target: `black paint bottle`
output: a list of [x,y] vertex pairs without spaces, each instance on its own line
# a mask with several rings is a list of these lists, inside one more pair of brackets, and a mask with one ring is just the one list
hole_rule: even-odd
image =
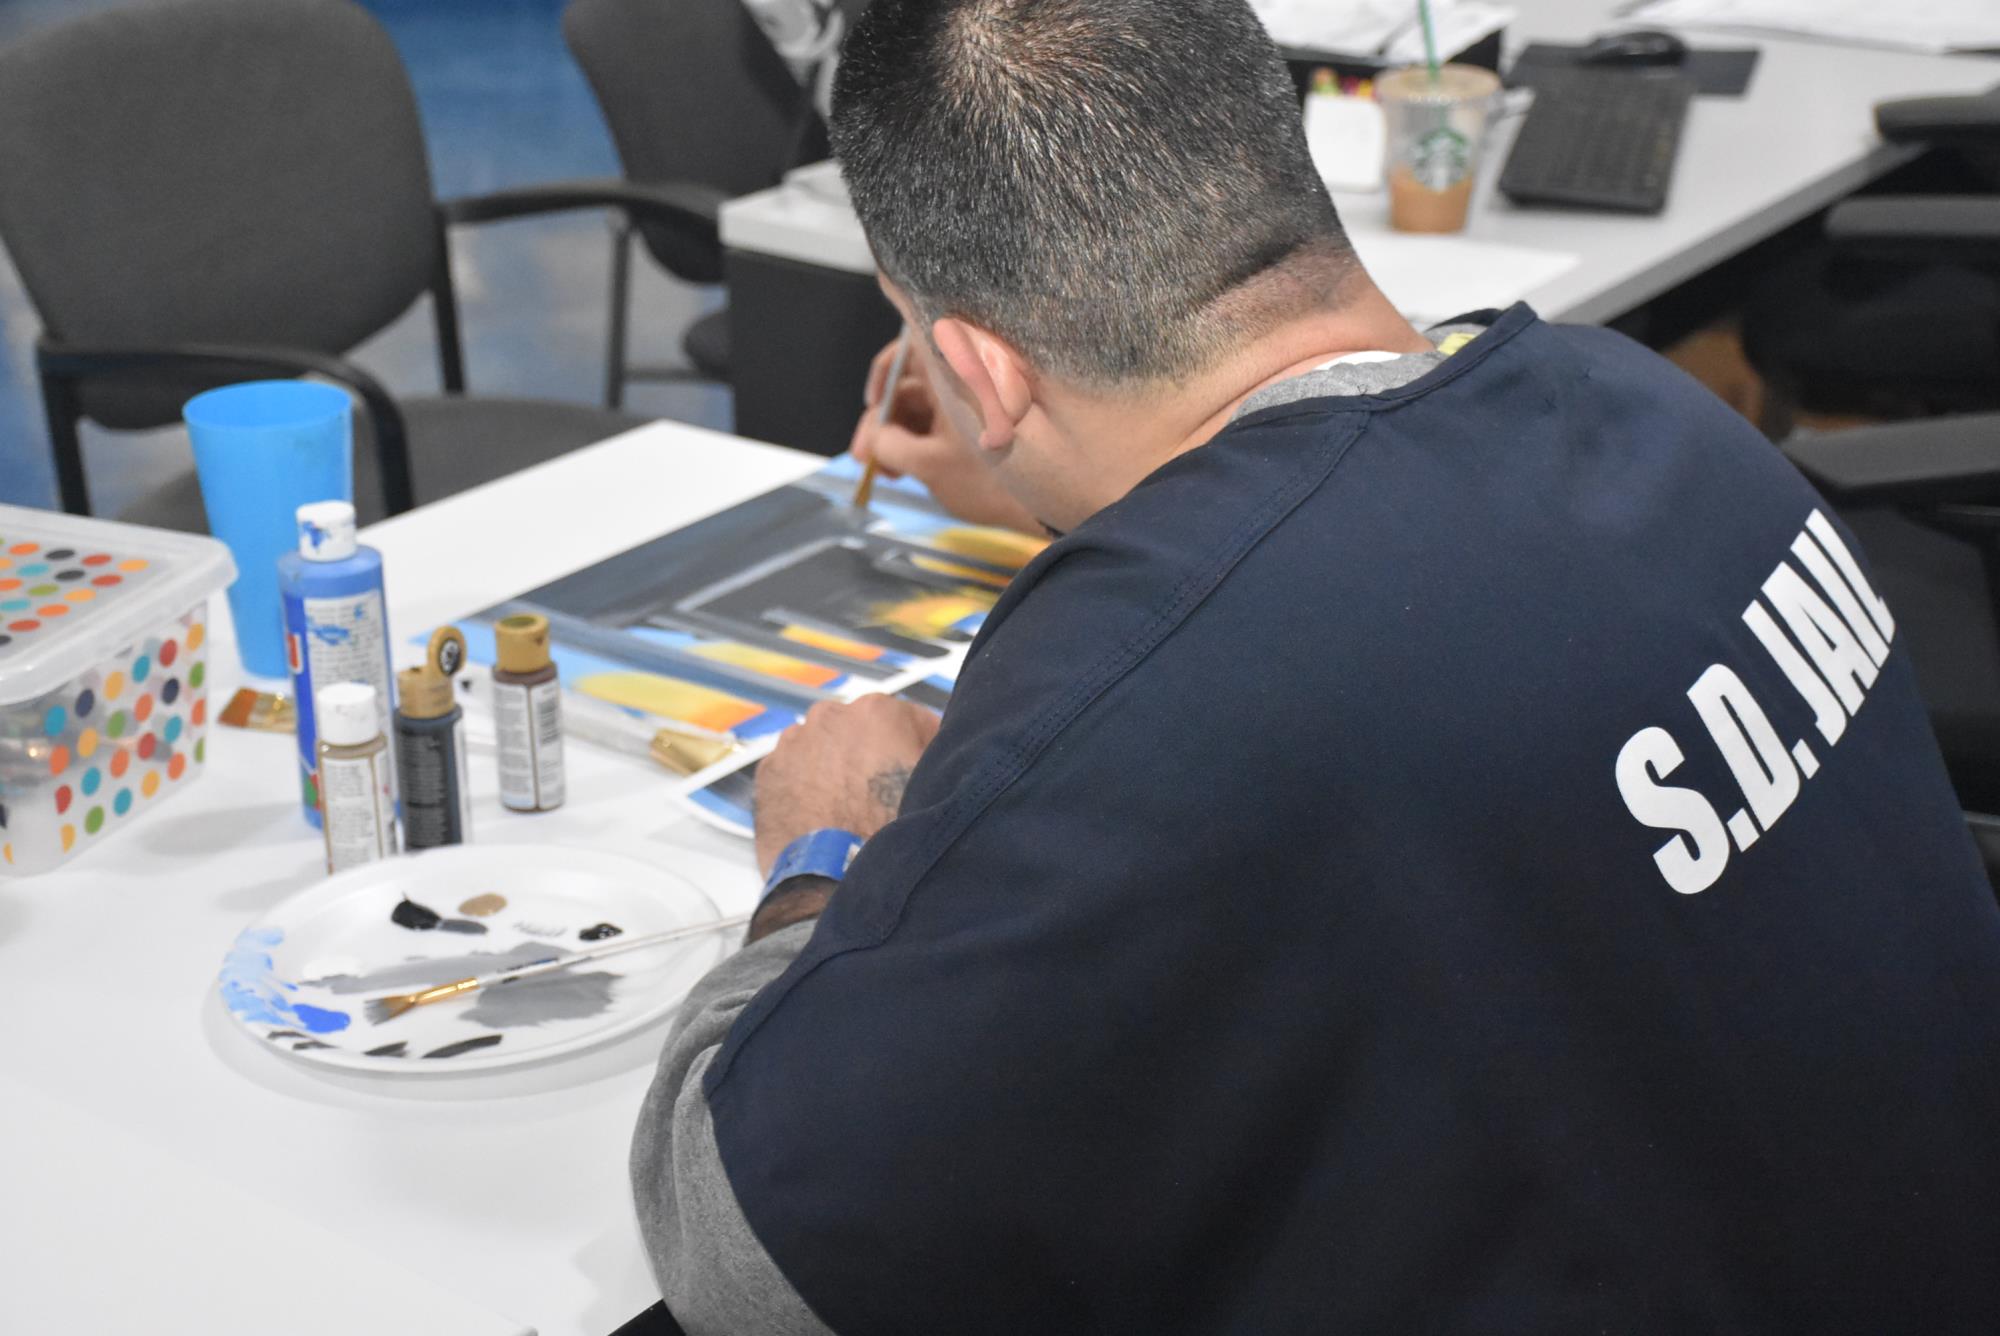
[[455,699],[453,678],[465,661],[465,641],[455,628],[443,627],[433,634],[425,664],[398,674],[398,709],[394,720],[399,787],[402,797],[405,848],[413,851],[469,841],[471,829],[463,714]]

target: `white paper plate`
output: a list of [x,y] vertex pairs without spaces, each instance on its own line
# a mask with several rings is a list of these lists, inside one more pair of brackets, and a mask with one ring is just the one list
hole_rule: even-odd
[[[365,1001],[486,973],[587,946],[603,924],[634,936],[715,920],[720,914],[707,895],[673,872],[622,856],[547,846],[464,845],[388,860],[333,876],[290,897],[238,936],[216,982],[228,1013],[271,1048],[301,1061],[353,1070],[432,1075],[535,1063],[610,1041],[663,1018],[729,947],[730,933],[707,934],[412,1009],[378,1024],[370,1021]],[[391,917],[426,922],[406,901],[430,911],[439,921],[428,929],[402,925]]]

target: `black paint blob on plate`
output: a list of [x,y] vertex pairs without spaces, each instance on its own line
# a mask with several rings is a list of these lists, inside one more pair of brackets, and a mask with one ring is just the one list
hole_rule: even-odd
[[495,1033],[456,1042],[431,1051],[423,1055],[427,1059],[448,1058],[499,1044],[504,1039],[502,1035]]
[[404,928],[419,931],[427,931],[436,928],[442,920],[437,911],[405,898],[397,903],[391,914],[392,922]]
[[623,934],[623,929],[609,922],[602,922],[579,931],[578,937],[583,941],[597,941],[612,938]]
[[386,1044],[367,1050],[364,1055],[374,1057],[399,1057],[406,1056],[407,1040],[401,1040]]

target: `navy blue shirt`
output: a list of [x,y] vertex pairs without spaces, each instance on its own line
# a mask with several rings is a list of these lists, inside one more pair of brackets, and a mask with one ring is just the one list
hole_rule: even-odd
[[1548,326],[1517,306],[1435,372],[1380,395],[1309,400],[1249,414],[1050,547],[1011,587],[982,632],[900,818],[864,847],[802,956],[743,1013],[706,1080],[719,1147],[746,1219],[802,1297],[839,1332],[2000,1331],[2000,917],[1957,813],[1889,610],[1826,505],[1746,423],[1662,360],[1608,331]]

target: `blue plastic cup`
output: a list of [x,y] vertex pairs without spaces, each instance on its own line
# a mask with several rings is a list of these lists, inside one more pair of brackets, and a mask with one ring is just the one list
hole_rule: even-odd
[[212,534],[232,550],[238,575],[227,593],[241,661],[247,674],[283,680],[289,672],[277,571],[278,557],[297,548],[296,509],[307,502],[353,499],[351,400],[345,390],[309,381],[277,380],[241,383],[202,393],[189,400],[182,411],[191,435],[199,482]]

